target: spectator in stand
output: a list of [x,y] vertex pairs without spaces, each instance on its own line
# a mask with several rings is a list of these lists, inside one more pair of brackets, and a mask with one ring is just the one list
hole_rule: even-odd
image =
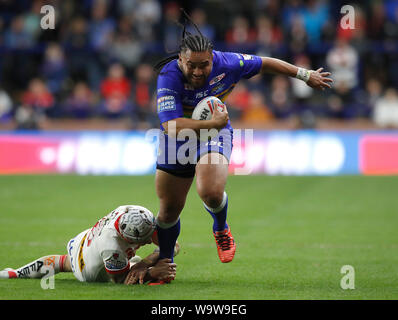
[[22,129],[35,130],[40,129],[42,121],[54,114],[54,98],[46,86],[45,82],[38,78],[30,80],[28,88],[22,95],[21,100],[22,104],[17,107],[15,113],[15,118],[17,125],[17,129]]
[[137,32],[137,35],[142,43],[146,43],[151,42],[156,40],[156,29],[160,22],[162,14],[161,6],[159,1],[153,0],[136,0],[136,7],[133,13],[133,19],[135,23],[135,28]]
[[308,38],[309,43],[314,44],[320,43],[322,35],[323,29],[329,20],[329,10],[327,2],[323,1],[313,0],[308,0],[300,14],[303,20],[303,22]]
[[178,4],[175,2],[170,2],[165,5],[164,12],[164,21],[162,24],[162,29],[163,33],[162,36],[164,45],[167,51],[174,51],[178,50],[180,42],[181,33],[182,31],[180,27],[176,23],[176,21],[179,21],[181,13]]
[[355,95],[355,105],[357,109],[356,116],[362,118],[371,118],[376,102],[381,98],[382,94],[382,85],[380,81],[376,78],[371,78],[366,81],[365,88],[358,91]]
[[83,80],[87,80],[88,66],[88,62],[91,57],[89,47],[88,26],[86,20],[82,17],[78,17],[73,19],[66,29],[64,39],[64,43],[65,49],[67,53],[67,63],[69,72],[72,80],[78,81]]
[[284,3],[282,10],[280,14],[284,31],[287,32],[291,28],[296,17],[299,17],[304,8],[302,1],[303,0],[289,0]]
[[93,115],[95,110],[94,111],[95,105],[95,98],[93,93],[85,82],[79,82],[74,86],[72,94],[66,101],[64,105],[64,109],[65,115],[78,119],[86,119]]
[[369,105],[374,106],[379,99],[381,98],[382,94],[382,86],[380,81],[376,79],[372,78],[366,82],[367,101],[371,104]]
[[384,28],[386,20],[386,15],[385,8],[384,4],[380,1],[375,1],[370,4],[369,12],[369,16],[368,20],[369,22],[367,26],[367,36],[373,40],[378,40],[383,39],[384,35],[385,36],[384,32]]
[[117,13],[120,17],[121,16],[125,15],[133,17],[134,13],[135,12],[138,0],[121,0],[117,1]]
[[292,22],[290,27],[287,32],[287,41],[290,51],[294,54],[303,54],[307,48],[308,42],[308,37],[303,21],[302,17],[300,15],[296,15],[292,17]]
[[348,42],[345,38],[338,38],[334,47],[327,53],[326,60],[328,66],[333,76],[334,84],[332,91],[332,96],[327,105],[327,110],[326,114],[330,117],[340,119],[347,119],[356,117],[358,110],[354,100],[355,95],[353,90],[358,88],[358,72],[359,56],[357,52]]
[[133,93],[136,109],[137,120],[144,123],[148,127],[158,127],[158,121],[157,116],[154,109],[155,104],[153,104],[153,96],[155,92],[156,84],[154,81],[154,75],[152,66],[146,64],[142,64],[137,67],[136,73],[136,82],[133,88]]
[[288,78],[280,76],[275,76],[272,81],[271,86],[270,95],[271,93],[270,99],[271,109],[273,114],[276,119],[288,119],[294,115],[294,110],[292,105],[292,101],[289,90],[290,90],[289,85]]
[[256,22],[257,38],[257,43],[259,47],[257,55],[272,56],[271,49],[278,49],[281,44],[283,40],[283,34],[281,29],[277,26],[273,24],[270,18],[264,15],[257,16]]
[[4,32],[4,48],[11,49],[10,51],[6,50],[0,57],[2,68],[1,72],[2,74],[3,83],[8,86],[21,88],[20,90],[28,85],[28,80],[37,74],[37,64],[36,57],[29,50],[33,48],[36,43],[32,35],[25,30],[25,20],[23,15],[18,15],[12,18],[10,25]]
[[[387,21],[391,21],[392,23],[396,25],[398,22],[398,2],[395,0],[385,0],[384,3],[387,19]],[[395,34],[396,32],[396,27],[395,29]],[[388,29],[388,24],[387,27]]]
[[99,86],[109,62],[109,49],[112,45],[112,41],[116,27],[115,21],[112,17],[108,17],[108,3],[104,0],[95,0],[92,6],[91,19],[89,22],[89,43],[93,51],[88,60],[88,68],[90,85],[97,90]]
[[336,94],[333,94],[328,97],[324,114],[328,119],[342,120],[345,118],[344,105],[343,100],[340,96]]
[[[295,78],[290,78],[291,85],[294,102],[296,111],[300,114],[304,112],[315,112],[311,108],[310,101],[313,95],[314,90],[303,82]],[[303,54],[298,56],[294,60],[294,64],[298,66],[302,67],[308,70],[312,69],[310,60],[308,56]]]
[[261,91],[253,91],[250,95],[249,103],[248,107],[244,112],[242,117],[242,121],[246,122],[248,124],[259,124],[261,125],[266,123],[273,118],[272,113],[268,109],[265,103],[265,97]]
[[112,37],[116,27],[114,19],[108,16],[108,11],[107,2],[103,0],[95,0],[92,6],[91,19],[89,23],[89,37],[91,46],[98,52],[104,51],[111,43]]
[[25,32],[29,34],[32,38],[33,39],[37,39],[39,36],[42,30],[40,26],[40,21],[42,17],[41,14],[41,8],[43,4],[41,0],[34,0],[31,7],[30,11],[25,14],[24,20],[24,28]]
[[228,109],[229,118],[232,120],[240,120],[244,112],[249,106],[250,97],[250,93],[245,82],[246,81],[239,81],[226,100],[226,104]]
[[[190,14],[193,21],[198,27],[201,31],[201,33],[211,41],[214,41],[216,34],[215,29],[212,25],[207,22],[207,15],[205,11],[200,8],[196,8],[192,10],[191,14]],[[196,32],[195,28],[191,25],[187,26],[187,31],[191,32],[191,33],[195,34]]]
[[109,49],[111,57],[117,61],[121,63],[130,71],[136,67],[140,61],[143,51],[142,45],[140,41],[135,37],[133,33],[133,29],[130,18],[127,16],[123,16],[119,21],[118,27],[118,31],[115,36]]
[[131,92],[131,85],[129,80],[125,76],[125,70],[123,66],[118,63],[113,63],[109,68],[108,74],[107,78],[102,81],[101,86],[101,93],[104,99],[103,103],[101,105],[101,114],[109,118],[116,118],[124,116],[128,114],[131,110],[131,105],[129,99]]
[[30,33],[26,32],[25,27],[25,21],[23,16],[19,15],[12,20],[10,28],[5,32],[4,41],[5,46],[11,49],[27,49],[32,47],[35,43],[34,39]]
[[67,68],[63,50],[57,43],[52,43],[46,48],[45,53],[44,60],[41,66],[41,72],[44,79],[51,93],[58,97],[62,89],[64,83],[67,77]]
[[54,115],[54,98],[47,86],[43,80],[38,78],[33,78],[29,83],[28,89],[23,93],[21,101],[24,105],[29,107],[35,111],[40,114],[44,114],[50,116]]
[[10,121],[11,119],[13,105],[12,101],[10,97],[6,91],[0,87],[0,123],[5,123]]
[[354,48],[350,46],[346,39],[342,38],[338,38],[336,42],[335,46],[327,53],[326,60],[328,66],[333,76],[334,84],[334,88],[339,89],[337,88],[344,87],[349,90],[354,89],[358,84],[358,69],[359,57],[357,52]]
[[373,120],[375,124],[383,128],[398,128],[398,94],[396,88],[388,88],[385,92],[384,96],[376,101],[373,114]]
[[249,22],[247,18],[243,16],[236,16],[233,20],[231,28],[226,32],[225,38],[226,44],[233,48],[238,48],[243,49],[252,44],[255,43],[257,34],[255,29],[251,28]]

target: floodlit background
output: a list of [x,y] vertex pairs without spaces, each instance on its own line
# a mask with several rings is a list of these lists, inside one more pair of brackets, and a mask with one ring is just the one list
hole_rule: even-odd
[[[87,0],[79,1],[3,0],[0,5],[0,174],[23,173],[142,174],[153,173],[155,166],[156,142],[145,139],[144,130],[158,127],[156,112],[156,75],[152,68],[155,62],[178,48],[182,29],[174,22],[181,19],[180,6],[185,8],[204,34],[214,42],[214,49],[276,57],[310,69],[322,67],[333,73],[334,85],[332,90],[314,91],[298,80],[280,76],[267,75],[241,81],[226,101],[234,128],[254,129],[254,145],[248,146],[236,139],[231,168],[246,167],[250,173],[327,175],[336,174],[398,174],[398,135],[394,129],[398,127],[398,2],[393,0],[350,1],[300,0],[277,1],[273,0],[229,1],[217,0],[185,1],[131,0]],[[43,5],[52,5],[55,10],[55,29],[41,29],[41,22],[47,12],[40,12]],[[341,12],[341,8],[348,3],[354,11],[354,15],[348,16],[348,11]],[[355,29],[343,29],[349,22]],[[102,155],[112,154],[112,162]]]

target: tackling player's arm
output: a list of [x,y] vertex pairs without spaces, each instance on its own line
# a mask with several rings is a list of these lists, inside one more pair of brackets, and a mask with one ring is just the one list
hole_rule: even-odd
[[[162,280],[162,278],[175,277],[175,273],[176,265],[172,263],[169,259],[159,261],[159,248],[156,248],[153,253],[150,254],[145,258],[131,267],[130,271],[126,277],[124,281],[125,284],[133,284],[138,283],[142,284],[148,281],[153,280]],[[179,253],[180,249],[178,242],[177,241],[174,250],[174,257]],[[158,245],[157,235],[158,234],[154,233],[152,240],[154,244]]]
[[306,82],[309,86],[316,89],[320,89],[331,88],[332,79],[327,77],[332,74],[329,72],[322,72],[323,68],[320,68],[316,70],[309,70],[301,68],[279,59],[267,57],[261,57],[262,63],[260,73],[271,73],[285,75],[292,77],[295,77]]

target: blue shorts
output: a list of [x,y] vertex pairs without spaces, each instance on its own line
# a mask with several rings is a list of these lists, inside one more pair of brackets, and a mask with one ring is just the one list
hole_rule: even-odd
[[162,130],[159,135],[159,144],[156,167],[158,169],[179,177],[191,178],[194,177],[196,164],[203,155],[213,152],[223,154],[229,163],[232,151],[233,143],[233,128],[223,128],[216,137],[208,141],[203,141],[199,140],[194,137],[182,141],[169,138]]

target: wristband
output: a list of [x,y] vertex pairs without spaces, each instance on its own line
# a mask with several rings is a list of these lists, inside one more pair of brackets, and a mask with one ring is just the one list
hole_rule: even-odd
[[309,80],[311,73],[311,71],[304,68],[302,68],[298,67],[298,72],[297,70],[296,78],[305,81],[303,82],[307,82]]

